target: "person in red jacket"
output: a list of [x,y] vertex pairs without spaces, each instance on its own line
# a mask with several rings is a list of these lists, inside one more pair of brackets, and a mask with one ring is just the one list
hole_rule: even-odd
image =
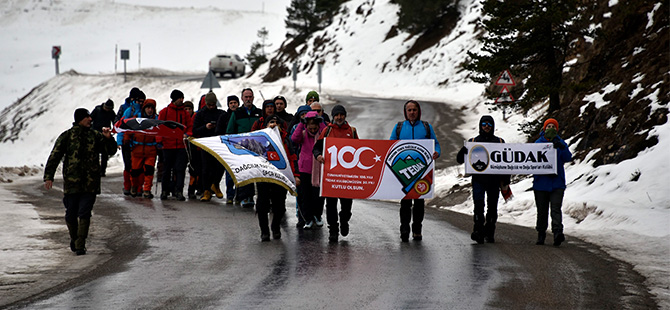
[[[160,198],[164,200],[168,199],[168,193],[172,192],[175,198],[180,201],[186,200],[183,193],[185,174],[188,160],[185,140],[180,139],[157,137],[157,142],[159,142],[159,149],[162,145],[164,160],[164,170],[162,180],[162,190]],[[170,95],[171,103],[160,111],[158,119],[165,121],[174,121],[180,123],[185,126],[184,138],[192,134],[192,117],[188,114],[184,108],[184,95],[180,90],[174,89]]]
[[[283,186],[268,182],[257,182],[258,192],[256,207],[261,234],[261,242],[270,241],[270,229],[274,239],[281,239],[280,225],[286,211],[285,204],[287,191]],[[296,186],[300,184],[299,174],[296,169],[296,165],[297,157],[290,146],[287,133],[284,129],[283,121],[275,114],[266,117],[264,123],[264,128],[273,128],[278,127],[282,138],[282,143],[296,181]],[[272,221],[269,228],[268,226],[269,222],[268,215],[272,208]]]
[[[155,168],[157,152],[157,144],[155,136],[137,132],[128,131],[123,135],[124,143],[128,142],[131,147],[131,159],[132,163],[131,174],[131,196],[135,197],[142,194],[144,198],[152,199],[154,197],[151,191]],[[156,101],[153,99],[146,99],[142,105],[141,114],[142,118],[156,119]]]
[[[347,236],[349,232],[349,223],[352,213],[351,214],[353,199],[326,197],[326,208],[327,222],[329,226],[329,242],[334,243],[338,241],[338,235]],[[322,130],[313,148],[313,154],[317,161],[323,164],[325,161],[322,154],[323,150],[324,137],[359,139],[355,128],[350,126],[346,120],[346,109],[341,105],[336,105],[332,110],[333,122]],[[341,209],[339,216],[340,224],[338,230],[338,221],[337,202],[339,198]]]

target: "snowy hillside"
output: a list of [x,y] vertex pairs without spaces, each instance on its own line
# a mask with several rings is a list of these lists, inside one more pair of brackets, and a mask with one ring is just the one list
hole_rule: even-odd
[[[256,39],[256,31],[264,25],[269,29],[274,49],[279,47],[284,37],[283,9],[290,1],[266,1],[265,12],[260,12],[261,2],[250,1],[254,6],[231,11],[228,1],[191,1],[188,8],[179,7],[179,1],[160,1],[163,7],[126,4],[138,1],[51,1],[25,0],[1,2],[0,38],[12,43],[0,47],[5,59],[0,78],[0,108],[7,107],[0,117],[0,166],[40,165],[45,162],[56,136],[71,125],[73,109],[80,107],[92,108],[109,98],[120,104],[133,86],[140,87],[149,97],[157,100],[159,108],[167,105],[170,91],[176,88],[184,91],[187,100],[197,98],[207,90],[200,89],[201,81],[182,81],[173,77],[153,77],[164,70],[179,72],[206,72],[208,59],[216,53],[228,51],[244,55]],[[497,121],[496,133],[510,142],[525,142],[527,137],[518,130],[518,124],[544,116],[546,108],[541,106],[526,115],[513,115],[504,121],[500,112],[489,112],[481,96],[485,87],[471,82],[460,68],[467,51],[476,51],[479,47],[474,39],[475,22],[479,17],[479,1],[463,0],[460,9],[462,18],[451,33],[437,44],[408,60],[399,57],[410,49],[415,39],[401,32],[389,37],[389,32],[397,20],[397,7],[386,0],[353,0],[346,3],[332,25],[318,33],[304,45],[295,48],[301,69],[295,93],[291,76],[271,83],[262,83],[263,72],[268,70],[269,64],[262,65],[255,76],[234,80],[221,80],[221,89],[214,90],[219,100],[248,86],[261,91],[267,97],[283,93],[289,100],[289,110],[295,110],[309,90],[318,88],[315,61],[325,60],[321,98],[336,95],[365,95],[440,101],[462,110],[466,115],[464,128],[453,128],[465,138],[476,135],[477,121],[482,114],[492,114]],[[598,245],[615,257],[635,265],[637,271],[648,278],[648,285],[659,300],[661,307],[670,308],[670,194],[664,181],[670,178],[670,126],[667,122],[644,133],[658,137],[658,144],[643,151],[635,158],[594,168],[592,157],[597,150],[566,166],[566,176],[569,183],[564,202],[565,234],[579,237]],[[516,198],[500,207],[499,221],[533,227],[536,215],[529,178],[512,185]],[[136,54],[140,41],[142,50],[141,68],[154,68],[132,76],[125,83],[122,76],[114,75],[114,45],[131,50],[130,72],[138,69]],[[468,186],[470,180],[461,177],[462,167],[455,166],[438,172],[436,178],[438,195],[444,195],[454,185]],[[49,56],[51,45],[62,45],[61,72],[69,72],[53,78],[53,61]],[[470,214],[473,203],[469,200],[459,205],[441,205],[437,207]],[[606,105],[605,95],[588,97],[597,106]],[[650,105],[667,108],[667,103],[657,98]],[[580,141],[567,140],[573,150]],[[257,106],[262,98],[256,93]]]

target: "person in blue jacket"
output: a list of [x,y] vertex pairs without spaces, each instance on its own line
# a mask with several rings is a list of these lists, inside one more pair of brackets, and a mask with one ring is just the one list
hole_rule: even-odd
[[[398,122],[391,133],[390,140],[431,139],[435,141],[435,151],[432,156],[433,160],[437,159],[441,153],[441,148],[431,125],[427,122],[421,120],[421,111],[420,104],[414,100],[408,100],[404,106],[404,111],[405,121]],[[409,242],[410,224],[413,215],[414,219],[411,226],[412,238],[417,241],[422,240],[422,222],[424,217],[425,199],[402,199],[400,203],[400,234],[402,242]]]
[[550,118],[544,122],[543,129],[539,138],[534,143],[552,143],[557,150],[557,174],[553,175],[534,175],[533,186],[534,193],[537,210],[537,216],[536,229],[538,233],[537,245],[543,245],[545,241],[548,222],[549,209],[551,209],[552,231],[554,238],[553,246],[559,246],[566,239],[563,233],[562,214],[562,202],[566,185],[564,163],[572,160],[572,155],[565,141],[558,136],[558,130],[559,128],[557,120]]

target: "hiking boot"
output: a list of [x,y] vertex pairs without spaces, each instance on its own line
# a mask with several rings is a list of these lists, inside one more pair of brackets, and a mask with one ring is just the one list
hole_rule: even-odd
[[184,201],[186,200],[184,196],[181,192],[177,192],[175,196],[178,201]]
[[554,241],[553,245],[556,246],[560,246],[563,241],[565,241],[565,237],[564,237],[563,233],[555,233],[554,236]]
[[309,221],[308,223],[304,224],[303,229],[308,229],[306,230],[312,229],[315,224],[314,221]]
[[471,239],[479,244],[483,244],[484,242],[484,238],[483,234],[477,231],[474,231],[471,235]]
[[162,192],[160,196],[160,200],[167,200],[168,198],[168,192],[164,192],[166,191]]
[[545,244],[546,234],[545,232],[538,232],[538,237],[536,243],[536,245],[543,245]]
[[273,239],[278,240],[276,239],[281,239],[281,233],[278,229],[277,231],[273,231],[272,234]]
[[270,241],[270,235],[266,233],[262,233],[261,236],[261,240],[262,242],[266,242]]
[[214,193],[217,198],[222,199],[223,199],[224,196],[218,184],[213,184],[211,187],[212,192]]
[[408,242],[409,240],[409,235],[410,233],[409,228],[403,225],[401,225],[400,230],[400,235],[402,242]]
[[198,198],[197,197],[195,193],[193,192],[194,193],[189,192],[188,194],[188,198],[189,200],[194,199]]
[[136,188],[131,188],[130,192],[130,196],[132,197],[136,197],[138,196],[138,192]]
[[210,201],[212,196],[210,191],[209,190],[205,190],[203,195],[200,200],[200,201],[205,202]]
[[230,205],[234,203],[234,200],[232,199],[227,199],[226,202],[226,204]]
[[349,233],[349,226],[348,222],[344,222],[343,220],[340,225],[340,232],[342,236],[347,236]]
[[313,217],[315,218],[314,224],[315,223],[317,227],[322,227],[324,224],[321,216],[317,216]]
[[87,251],[85,247],[81,249],[76,249],[75,253],[77,256],[84,255],[85,255]]
[[127,196],[131,195],[131,191],[128,189],[123,189],[123,193],[126,197]]
[[143,197],[149,199],[151,199],[155,196],[150,192],[152,191],[144,191],[143,193]]
[[252,197],[251,197],[244,199],[241,203],[243,208],[253,208],[254,206],[254,202]]
[[70,246],[70,248],[72,252],[76,252],[75,241],[74,239],[71,239]]
[[329,243],[337,243],[338,241],[338,235],[330,235],[329,238]]
[[489,235],[491,236],[487,236],[483,239],[485,239],[485,242],[490,243],[495,243],[495,239],[494,236],[493,236]]
[[414,233],[412,234],[413,240],[417,241],[421,241],[422,239],[422,235],[419,233]]

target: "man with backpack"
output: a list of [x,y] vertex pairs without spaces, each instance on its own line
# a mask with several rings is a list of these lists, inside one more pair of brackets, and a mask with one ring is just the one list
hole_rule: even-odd
[[[432,156],[434,160],[440,156],[441,152],[441,148],[431,125],[427,122],[421,120],[421,111],[419,103],[414,100],[408,100],[404,106],[404,111],[405,121],[398,122],[391,133],[390,140],[432,139],[435,141],[435,151]],[[412,217],[414,217],[411,227],[412,236],[414,240],[418,241],[422,240],[422,222],[424,217],[425,199],[402,199],[400,203],[400,233],[402,242],[408,242]]]

